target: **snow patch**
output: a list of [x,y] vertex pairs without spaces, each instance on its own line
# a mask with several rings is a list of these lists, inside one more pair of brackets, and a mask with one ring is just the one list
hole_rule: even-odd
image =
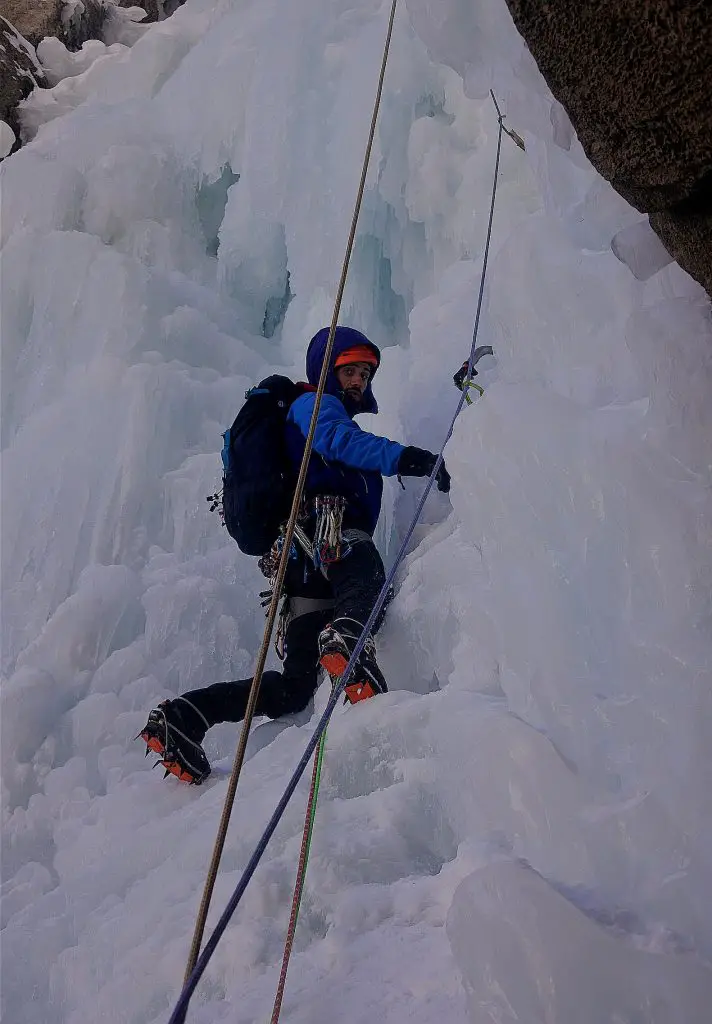
[[11,151],[16,141],[16,137],[14,132],[10,125],[5,122],[0,120],[0,159],[6,157]]

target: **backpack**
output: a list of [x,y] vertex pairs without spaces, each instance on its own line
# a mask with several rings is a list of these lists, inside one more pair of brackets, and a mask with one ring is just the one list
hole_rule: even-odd
[[295,383],[285,376],[272,375],[245,393],[246,400],[229,430],[223,434],[223,515],[226,528],[243,552],[249,555],[262,555],[268,552],[279,533],[280,526],[289,516],[296,478],[287,455],[285,434],[286,418],[290,405],[310,386]]

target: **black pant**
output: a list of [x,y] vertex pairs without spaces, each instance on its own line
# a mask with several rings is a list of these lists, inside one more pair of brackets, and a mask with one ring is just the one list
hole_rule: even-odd
[[[285,643],[285,659],[282,671],[267,670],[263,673],[255,714],[274,718],[304,710],[319,683],[318,638],[321,630],[332,620],[346,616],[364,625],[386,578],[381,558],[371,538],[364,531],[348,530],[343,534],[353,547],[345,559],[329,566],[327,578],[310,568],[302,555],[290,563],[285,581],[285,591],[291,598],[295,613],[286,630]],[[223,722],[238,722],[244,717],[252,681],[252,677],[242,680],[219,683],[183,694],[185,698],[198,709],[211,726]],[[323,603],[332,600],[333,606],[310,611],[307,602]],[[204,733],[204,723],[198,729]]]

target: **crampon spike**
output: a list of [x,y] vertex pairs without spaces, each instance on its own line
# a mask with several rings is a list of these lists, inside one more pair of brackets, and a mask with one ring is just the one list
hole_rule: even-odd
[[141,733],[141,737],[147,745],[147,751],[150,751],[160,756],[164,755],[165,749],[163,742],[156,736],[152,736],[147,733]]
[[198,779],[193,777],[178,761],[161,761],[160,763],[164,766],[165,770],[164,778],[173,775],[181,782],[196,785],[201,785],[202,778]]

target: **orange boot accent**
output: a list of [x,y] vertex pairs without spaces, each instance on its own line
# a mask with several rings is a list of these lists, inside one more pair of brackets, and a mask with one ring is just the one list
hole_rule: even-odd
[[153,752],[159,755],[163,755],[165,752],[165,747],[162,741],[156,736],[152,736],[147,732],[143,732],[139,735],[144,741],[149,749]]
[[376,696],[376,692],[368,682],[349,683],[344,689],[345,695],[348,701],[352,704]]
[[163,760],[159,762],[166,770],[166,776],[169,774],[174,775],[179,781],[190,784],[195,784],[196,781],[192,775],[183,769],[179,762],[174,760],[174,761]]
[[320,664],[332,678],[342,676],[347,666],[348,662],[344,655],[338,652],[327,652],[320,659]]

